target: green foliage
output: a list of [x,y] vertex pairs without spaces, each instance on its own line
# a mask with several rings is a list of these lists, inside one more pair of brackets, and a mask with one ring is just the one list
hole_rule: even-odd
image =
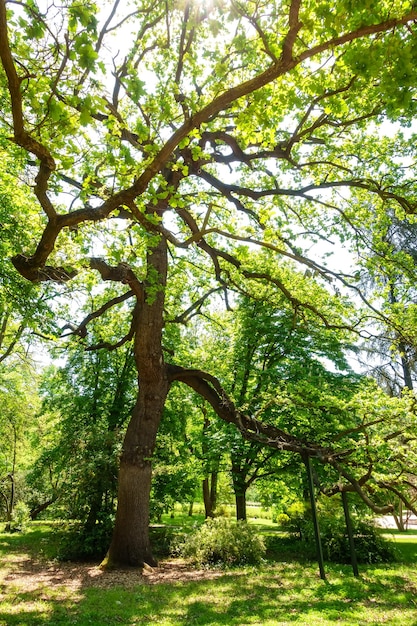
[[31,465],[35,452],[33,444],[33,438],[37,428],[36,417],[40,402],[37,392],[37,375],[29,363],[19,361],[12,355],[8,360],[8,368],[4,363],[0,365],[0,404],[1,408],[0,437],[0,518],[12,521],[15,503],[23,508],[27,493],[26,475]]
[[[99,345],[123,345],[123,336],[143,338],[140,359],[162,354],[161,328],[166,328],[165,359],[199,368],[203,362],[220,378],[238,407],[277,426],[301,442],[315,442],[351,453],[342,461],[358,480],[372,467],[379,484],[417,462],[413,448],[404,444],[416,424],[408,411],[380,396],[369,401],[371,386],[361,387],[346,366],[343,350],[352,339],[346,327],[361,335],[374,327],[378,303],[361,300],[366,311],[356,304],[358,273],[348,271],[326,250],[345,244],[365,268],[372,253],[384,267],[410,268],[410,285],[415,281],[415,268],[404,255],[394,255],[385,237],[392,214],[412,221],[417,197],[415,141],[383,128],[388,118],[410,126],[416,111],[416,46],[414,4],[400,0],[342,1],[335,7],[325,2],[214,2],[210,9],[198,2],[141,2],[127,14],[122,2],[100,8],[92,1],[65,0],[40,8],[31,0],[23,4],[10,2],[2,21],[0,155],[7,154],[0,178],[0,223],[6,234],[0,243],[0,322],[8,321],[4,355],[22,327],[33,328],[47,309],[34,295],[19,289],[9,257],[18,253],[23,274],[37,282],[63,276],[49,268],[73,267],[80,273],[71,286],[91,303],[90,326]],[[100,354],[51,377],[45,409],[57,427],[39,457],[42,478],[53,476],[53,491],[61,489],[66,512],[85,521],[97,521],[99,512],[113,513],[117,451],[134,396],[133,368],[126,373]],[[184,350],[177,347],[188,336],[166,329],[171,322],[186,322],[202,311],[220,328],[221,348],[202,359],[195,337]],[[176,478],[189,488],[189,455],[179,468],[183,449],[175,442],[171,455],[161,453],[154,493],[166,508],[175,500],[175,489],[167,476],[178,466]],[[235,434],[229,451],[248,462],[236,467],[244,486],[262,470],[286,469]],[[236,292],[248,298],[246,318],[234,329],[213,313],[221,298],[213,292],[220,286],[227,305],[236,304]],[[100,277],[122,283],[98,295],[89,260],[99,252],[109,264]],[[399,308],[383,315],[393,327],[410,319],[405,296]],[[130,288],[138,306],[107,307]],[[169,243],[169,285],[165,289],[162,252]],[[141,422],[153,438],[163,407],[154,419]],[[319,470],[323,483],[341,479],[336,471]],[[74,323],[74,306],[69,306],[62,316]],[[21,148],[7,150],[10,135]],[[153,386],[145,373],[138,387]],[[158,397],[159,389],[150,389],[144,398]],[[49,332],[57,322],[46,315]],[[400,453],[393,447],[401,435]],[[404,428],[391,428],[403,419]],[[13,168],[15,153],[21,164]]]
[[[355,550],[358,562],[371,564],[378,563],[385,563],[393,561],[397,558],[397,553],[392,544],[381,535],[381,530],[375,527],[375,523],[372,519],[364,520],[356,520],[353,528],[354,536]],[[326,558],[331,561],[341,563],[350,563],[350,551],[344,521],[339,520],[339,523],[329,522],[323,524],[323,541]]]
[[58,538],[57,559],[64,561],[83,561],[87,560],[101,561],[104,557],[108,548],[110,541],[114,523],[114,517],[104,514],[102,519],[98,519],[93,526],[87,526],[79,522],[70,522],[63,525],[56,531]]
[[156,446],[153,458],[153,475],[151,497],[151,520],[160,522],[162,513],[171,512],[174,508],[175,503],[188,504],[196,499],[198,489],[201,479],[201,470],[200,463],[196,456],[196,443],[193,430],[196,426],[193,419],[198,414],[191,398],[181,393],[179,387],[172,387],[164,411],[157,437]]
[[53,336],[57,326],[51,310],[51,297],[56,291],[54,287],[39,287],[22,278],[12,265],[11,258],[14,254],[21,252],[36,234],[40,232],[41,224],[37,210],[35,196],[26,181],[22,180],[26,161],[26,157],[19,148],[6,141],[2,135],[0,123],[0,160],[1,164],[0,179],[0,352],[0,362],[17,352],[25,360],[29,347],[39,347],[33,331],[41,332],[48,336]]
[[11,522],[8,526],[8,530],[11,532],[24,532],[26,529],[30,521],[30,514],[29,507],[23,501],[19,501],[14,507],[13,509]]
[[[340,428],[346,419],[345,405],[358,389],[361,377],[352,371],[346,359],[346,352],[350,348],[353,337],[343,327],[342,317],[348,313],[348,307],[341,309],[340,302],[322,294],[318,297],[321,288],[313,281],[310,286],[303,284],[304,297],[310,304],[317,298],[317,307],[335,322],[339,317],[341,328],[326,328],[314,312],[305,310],[297,314],[285,298],[266,287],[256,298],[241,298],[236,317],[233,357],[233,392],[239,405],[286,430],[306,439],[317,439]],[[284,267],[291,285],[301,284],[299,274]]]
[[197,480],[192,458],[187,458],[185,461],[179,460],[174,465],[163,463],[156,455],[153,474],[151,501],[151,520],[160,521],[163,513],[167,513],[173,509],[175,503],[186,503],[194,500],[196,491]]
[[[392,544],[382,536],[381,530],[377,528],[373,519],[365,514],[362,518],[357,515],[352,516],[352,522],[356,556],[358,563],[385,563],[396,559],[396,552]],[[345,520],[342,510],[337,511],[335,506],[319,507],[319,524],[324,558],[329,561],[339,563],[351,563],[351,555]],[[294,538],[300,542],[300,551],[305,551],[313,557],[316,553],[314,528],[309,507],[301,503],[297,503],[288,508],[287,513],[279,516],[276,522]]]
[[226,518],[220,518],[209,519],[186,538],[180,553],[184,556],[191,558],[194,563],[201,565],[218,565],[233,566],[259,563],[265,555],[265,548],[262,538],[258,536],[253,528],[243,521],[236,522]]
[[74,345],[69,362],[64,367],[51,369],[46,372],[42,384],[44,425],[38,435],[37,442],[40,454],[33,464],[27,479],[32,488],[32,508],[58,494],[59,498],[53,508],[56,516],[79,520],[84,525],[85,540],[90,532],[92,545],[99,545],[113,518],[117,483],[117,468],[124,424],[131,410],[135,383],[133,371],[133,359],[130,349],[116,353],[104,351],[93,353],[86,360],[81,348]]
[[307,511],[307,505],[299,501],[297,501],[288,506],[285,513],[278,513],[274,512],[272,518],[274,522],[280,525],[280,527],[286,530],[299,539],[302,540],[303,536],[303,526],[306,519]]

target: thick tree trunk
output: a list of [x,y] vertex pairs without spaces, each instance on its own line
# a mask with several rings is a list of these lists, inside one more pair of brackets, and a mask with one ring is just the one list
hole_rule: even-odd
[[151,463],[156,441],[156,437],[169,387],[162,351],[162,341],[164,294],[167,266],[167,253],[165,240],[161,238],[156,247],[148,254],[147,275],[142,298],[138,303],[137,323],[135,338],[135,356],[138,373],[138,396],[125,437],[120,463],[118,490],[118,502],[115,525],[111,544],[103,565],[108,567],[153,565],[157,564],[152,554],[149,536],[149,501],[151,485]]
[[[156,565],[152,552],[149,536],[149,501],[151,485],[151,463],[145,452],[146,446],[141,446],[142,450],[135,451],[131,441],[136,438],[129,436],[125,441],[125,448],[120,465],[119,476],[118,501],[116,520],[111,544],[106,558],[103,564],[108,567],[127,566],[141,566],[145,564]],[[144,438],[140,437],[138,441]]]

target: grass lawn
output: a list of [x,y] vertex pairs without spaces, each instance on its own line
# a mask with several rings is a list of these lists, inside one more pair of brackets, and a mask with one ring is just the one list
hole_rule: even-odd
[[320,580],[315,563],[286,561],[284,554],[281,561],[267,563],[257,568],[241,568],[225,572],[199,571],[189,579],[180,578],[166,582],[144,578],[130,570],[122,574],[107,574],[106,584],[97,584],[86,576],[93,566],[83,565],[78,568],[49,561],[54,548],[51,542],[51,526],[36,522],[23,534],[0,534],[0,626],[59,626],[76,624],[80,626],[135,625],[240,625],[316,625],[330,626],[336,623],[345,626],[388,624],[403,626],[417,626],[417,534],[391,534],[400,552],[400,562],[390,565],[360,566],[360,578],[354,579],[349,566],[326,564],[327,581]]

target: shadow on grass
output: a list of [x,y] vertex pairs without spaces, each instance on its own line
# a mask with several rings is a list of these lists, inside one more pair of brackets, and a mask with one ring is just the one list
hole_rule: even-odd
[[0,626],[42,626],[46,624],[57,626],[75,624],[79,626],[134,625],[197,625],[222,624],[236,626],[246,624],[322,624],[329,625],[335,623],[348,625],[385,623],[410,626],[417,624],[416,589],[416,574],[413,581],[405,572],[400,573],[395,569],[379,569],[368,567],[360,579],[354,579],[346,567],[328,566],[329,582],[319,581],[315,567],[290,563],[264,567],[257,570],[253,568],[226,573],[214,580],[152,585],[143,582],[129,589],[121,587],[102,588],[82,587],[70,597],[61,597],[59,590],[51,597],[46,590],[18,593],[13,597],[8,593],[9,601],[0,608]]
[[[307,561],[306,555],[295,554],[295,542],[272,541],[272,550],[275,562],[256,567],[228,571],[214,579],[151,584],[138,577],[139,582],[127,587],[117,582],[117,577],[104,587],[93,586],[91,581],[80,579],[80,585],[70,588],[66,584],[73,574],[71,567],[66,568],[67,580],[61,572],[51,572],[35,590],[22,589],[10,579],[0,583],[0,626],[115,626],[119,625],[134,626],[222,625],[239,626],[255,624],[264,626],[317,624],[331,626],[336,622],[341,626],[373,625],[384,622],[394,626],[417,626],[417,569],[406,565],[417,561],[417,544],[405,535],[396,542],[403,564],[360,566],[360,579],[354,579],[349,566],[326,564],[327,583],[319,579],[316,563]],[[0,553],[4,568],[8,563],[8,555],[20,558],[21,573],[30,568],[30,557],[38,563],[52,551],[50,526],[33,526],[24,534],[0,534]]]

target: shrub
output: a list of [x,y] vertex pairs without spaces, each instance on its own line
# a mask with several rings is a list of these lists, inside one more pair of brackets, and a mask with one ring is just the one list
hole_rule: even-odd
[[303,540],[305,535],[309,535],[310,531],[309,527],[311,523],[311,532],[313,529],[308,506],[305,503],[297,502],[290,505],[287,509],[286,513],[282,513],[276,516],[276,522],[280,524],[281,527],[289,532],[292,537]]
[[[395,548],[391,543],[383,538],[379,530],[375,526],[372,520],[368,519],[362,520],[353,520],[353,529],[356,558],[359,563],[365,563],[370,564],[388,562],[395,560]],[[350,563],[351,557],[349,542],[345,525],[344,519],[339,519],[330,524],[322,524],[323,532],[320,527],[323,546],[324,555],[327,560],[340,563]]]
[[103,559],[110,544],[111,537],[114,524],[114,519],[107,517],[103,520],[98,522],[93,526],[88,528],[84,524],[77,522],[68,523],[59,530],[60,536],[58,555],[59,559],[65,561],[72,561],[99,560]]
[[30,521],[30,513],[29,508],[23,501],[19,501],[15,506],[13,510],[11,522],[7,525],[7,529],[11,532],[20,532],[24,531],[27,525]]
[[[375,526],[371,518],[360,518],[352,516],[352,523],[356,556],[359,563],[375,563],[388,562],[395,559],[395,547],[382,536],[379,530]],[[321,509],[318,514],[323,553],[325,559],[332,562],[343,563],[351,563],[351,554],[344,516],[339,514],[335,514],[334,510]],[[293,510],[287,510],[288,520],[282,525],[289,532],[290,536],[299,540],[304,544],[303,549],[312,557],[315,553],[315,538],[311,512],[307,507],[302,514],[299,506]]]
[[180,551],[182,556],[191,558],[194,563],[201,565],[224,565],[231,566],[260,563],[265,554],[265,546],[262,539],[257,535],[253,528],[243,521],[236,522],[226,518],[207,519],[203,525],[187,536]]

